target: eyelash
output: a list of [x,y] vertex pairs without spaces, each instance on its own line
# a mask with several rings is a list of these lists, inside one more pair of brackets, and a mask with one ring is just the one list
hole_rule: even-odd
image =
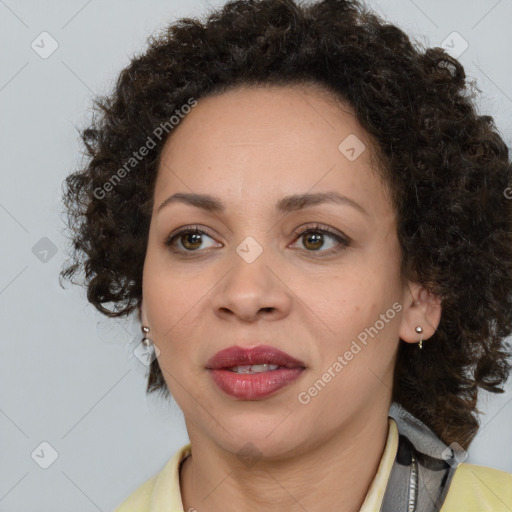
[[[302,236],[308,233],[320,233],[331,237],[338,242],[342,246],[325,251],[317,250],[319,251],[303,249],[309,253],[319,253],[323,255],[319,257],[328,256],[339,252],[351,246],[352,240],[346,236],[342,236],[328,227],[317,224],[310,224],[293,232],[297,240]],[[184,226],[176,232],[172,234],[166,239],[165,244],[167,246],[174,252],[180,254],[186,255],[188,257],[201,250],[191,251],[177,249],[173,246],[175,241],[181,236],[185,234],[191,234],[206,235],[213,238],[207,231],[201,229],[197,226]]]
[[337,241],[340,245],[340,246],[324,251],[311,251],[304,249],[309,253],[319,253],[323,255],[319,257],[328,256],[339,252],[347,248],[351,245],[351,240],[347,237],[337,233],[333,230],[326,226],[322,226],[318,224],[310,224],[298,230],[294,231],[294,235],[296,236],[297,240],[304,235],[308,233],[319,233],[323,235],[327,235]]

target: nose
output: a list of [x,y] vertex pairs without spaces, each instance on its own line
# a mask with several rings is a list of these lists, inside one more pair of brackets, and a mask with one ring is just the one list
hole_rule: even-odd
[[219,317],[225,320],[240,320],[246,322],[254,322],[261,318],[269,320],[277,320],[289,315],[293,297],[290,289],[282,278],[282,273],[276,265],[264,252],[255,261],[249,262],[243,259],[238,253],[234,252],[231,268],[220,282],[212,291],[211,303],[214,313]]

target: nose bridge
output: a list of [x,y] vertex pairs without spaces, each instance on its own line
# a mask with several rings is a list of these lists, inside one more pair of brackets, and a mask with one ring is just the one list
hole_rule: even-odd
[[215,291],[212,301],[212,305],[217,314],[229,311],[235,315],[245,319],[254,318],[262,312],[271,313],[276,317],[288,313],[290,301],[287,289],[278,277],[279,273],[277,268],[273,269],[276,264],[276,260],[273,256],[270,247],[264,248],[262,244],[252,236],[248,236],[237,245],[231,256],[230,262],[231,268]]

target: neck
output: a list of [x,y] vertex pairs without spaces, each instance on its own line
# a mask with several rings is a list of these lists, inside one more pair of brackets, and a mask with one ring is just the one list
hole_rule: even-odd
[[193,453],[183,464],[180,479],[182,500],[185,511],[210,512],[247,512],[261,509],[270,512],[286,510],[292,512],[335,512],[358,512],[376,473],[385,447],[388,431],[388,418],[387,411],[376,419],[353,422],[346,425],[325,442],[291,458],[270,461],[262,458],[252,465],[244,465],[235,454],[220,452],[212,445],[190,436]]

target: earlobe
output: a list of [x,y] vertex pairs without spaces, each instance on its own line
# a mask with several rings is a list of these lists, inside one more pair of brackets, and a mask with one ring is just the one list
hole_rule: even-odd
[[141,325],[146,326],[148,325],[147,316],[144,300],[142,299],[139,306],[139,320],[141,324]]
[[[147,347],[153,347],[154,345],[153,341],[148,336],[150,332],[149,324],[148,324],[146,311],[145,304],[142,299],[139,308],[139,319],[141,324],[142,338],[141,343]],[[158,358],[159,351],[157,355]]]
[[435,295],[419,284],[415,283],[409,286],[409,293],[406,298],[408,302],[405,306],[399,331],[399,335],[402,340],[409,343],[416,343],[427,340],[434,334],[440,322],[442,309],[440,297]]

